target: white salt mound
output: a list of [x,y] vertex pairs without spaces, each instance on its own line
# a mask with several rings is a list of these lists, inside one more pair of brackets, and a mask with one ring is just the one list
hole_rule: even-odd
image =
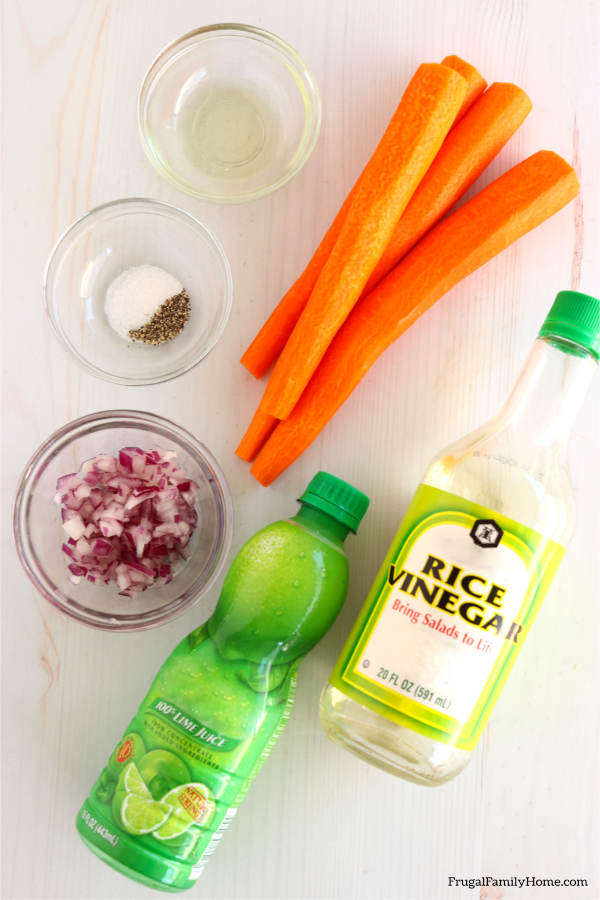
[[108,287],[105,300],[105,312],[111,327],[123,338],[130,341],[129,332],[147,324],[165,301],[181,293],[184,287],[173,275],[159,267],[145,264],[125,270]]

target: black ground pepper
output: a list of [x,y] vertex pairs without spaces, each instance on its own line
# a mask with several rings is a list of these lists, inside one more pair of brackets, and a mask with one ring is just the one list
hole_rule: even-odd
[[164,301],[157,311],[147,323],[139,328],[130,330],[129,335],[130,339],[144,342],[153,345],[159,345],[175,338],[183,329],[189,318],[191,308],[188,294],[185,289],[178,294]]

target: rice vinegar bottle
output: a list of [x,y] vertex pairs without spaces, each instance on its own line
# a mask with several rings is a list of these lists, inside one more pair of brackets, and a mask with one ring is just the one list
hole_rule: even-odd
[[559,292],[510,396],[498,414],[484,426],[441,452],[429,465],[321,698],[321,723],[330,738],[378,767],[417,783],[435,785],[448,781],[462,771],[479,739],[499,693],[523,645],[572,532],[574,504],[565,463],[568,436],[595,371],[600,351],[600,300],[572,291]]

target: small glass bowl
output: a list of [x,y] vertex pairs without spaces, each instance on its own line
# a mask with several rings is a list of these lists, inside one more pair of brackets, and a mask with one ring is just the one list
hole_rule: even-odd
[[[95,208],[71,225],[58,240],[50,255],[44,276],[43,293],[45,307],[55,334],[62,344],[82,367],[92,374],[107,381],[130,385],[140,385],[163,382],[188,371],[207,355],[222,335],[231,310],[233,291],[231,270],[223,249],[218,241],[200,221],[182,210],[160,201],[132,198],[114,201]],[[191,306],[190,318],[178,337],[157,346],[124,340],[111,327],[104,311],[106,290],[114,279],[126,269],[143,264],[159,266],[174,275],[188,292]]]
[[[161,625],[196,604],[215,582],[225,563],[231,544],[233,517],[231,496],[224,476],[212,454],[189,433],[166,419],[144,412],[113,410],[89,415],[71,422],[52,434],[30,459],[21,478],[15,504],[13,525],[18,555],[28,576],[36,588],[54,607],[75,620],[97,628],[112,631],[136,631]],[[176,568],[173,580],[168,585],[154,585],[132,598],[119,596],[117,586],[93,584],[83,579],[76,585],[69,581],[66,556],[60,549],[66,538],[60,519],[60,507],[53,502],[58,477],[78,470],[82,463],[100,453],[115,455],[123,446],[138,446],[144,449],[175,450],[177,462],[199,486],[196,507],[198,522],[189,545],[191,553],[189,559]]]
[[192,31],[165,47],[154,60],[144,78],[138,98],[138,124],[143,147],[150,161],[160,174],[180,189],[204,200],[222,203],[237,203],[265,196],[281,187],[297,174],[309,158],[318,138],[321,120],[321,104],[318,88],[311,73],[302,59],[291,46],[273,34],[251,26],[236,24],[216,24]]

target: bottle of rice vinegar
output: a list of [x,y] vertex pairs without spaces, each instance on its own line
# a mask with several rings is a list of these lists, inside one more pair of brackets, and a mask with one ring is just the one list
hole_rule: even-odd
[[573,527],[573,502],[566,466],[567,439],[596,368],[600,352],[600,300],[572,291],[559,292],[510,396],[498,414],[483,427],[441,452],[427,469],[321,698],[321,721],[328,736],[373,764],[416,783],[436,785],[455,777],[466,765],[536,616],[545,593],[557,569]]

